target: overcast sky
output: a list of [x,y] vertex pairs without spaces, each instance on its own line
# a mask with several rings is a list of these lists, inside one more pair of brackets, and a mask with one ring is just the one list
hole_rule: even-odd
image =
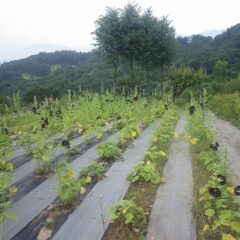
[[[100,16],[104,14],[106,6],[117,7],[122,7],[130,1],[127,0],[0,0],[0,48],[18,48],[27,47],[36,44],[57,44],[72,48],[79,48],[88,49],[92,42],[92,37],[90,33],[95,29],[94,21]],[[182,34],[189,35],[206,31],[212,29],[224,29],[240,22],[240,0],[147,0],[139,0],[134,3],[137,3],[144,9],[152,6],[154,14],[159,17],[163,15],[168,15],[177,33]]]

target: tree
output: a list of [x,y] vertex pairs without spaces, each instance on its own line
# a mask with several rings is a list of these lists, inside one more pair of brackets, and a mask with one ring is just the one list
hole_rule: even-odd
[[134,67],[135,65],[139,65],[148,73],[152,70],[161,69],[161,81],[163,76],[163,67],[167,64],[171,62],[175,51],[175,30],[170,25],[170,23],[166,17],[159,19],[153,16],[151,9],[148,9],[141,15],[141,8],[136,4],[128,4],[122,9],[118,10],[110,8],[107,8],[107,12],[105,16],[101,16],[96,22],[96,30],[94,33],[96,37],[96,45],[100,53],[105,56],[105,59],[113,65],[121,59],[125,60],[129,65],[129,73],[130,79],[127,83],[128,86],[134,87],[136,83],[136,77]]
[[220,60],[216,62],[214,66],[213,73],[214,76],[217,77],[220,83],[226,78],[227,74],[227,62],[223,60]]
[[130,70],[130,80],[132,81],[132,85],[134,88],[135,81],[134,64],[137,63],[140,57],[142,47],[142,43],[143,31],[141,23],[141,8],[136,4],[127,4],[121,12],[120,18],[121,30],[121,50],[119,53],[122,58],[128,61]]
[[182,94],[182,93],[186,88],[197,85],[198,84],[205,78],[206,74],[204,69],[200,68],[200,69],[196,71],[191,68],[187,67],[178,68],[174,67],[173,67],[169,70],[168,77],[169,81],[170,79],[170,84],[172,85],[173,93],[173,97],[174,99]]
[[95,42],[96,40],[95,46],[99,47],[98,48],[98,51],[112,67],[113,91],[115,92],[116,85],[117,79],[117,70],[119,63],[119,62],[120,42],[121,38],[120,25],[119,10],[117,9],[107,7],[106,14],[105,16],[100,16],[99,18],[96,22],[96,28],[95,32],[93,32],[95,35]]
[[144,44],[142,44],[143,48],[141,60],[141,65],[148,70],[160,69],[160,78],[162,87],[161,88],[163,93],[163,74],[164,66],[170,64],[173,59],[175,52],[176,45],[175,42],[175,32],[174,28],[170,26],[171,22],[166,18],[168,17],[163,17],[159,19],[153,16],[151,9],[148,9],[142,17],[145,39]]

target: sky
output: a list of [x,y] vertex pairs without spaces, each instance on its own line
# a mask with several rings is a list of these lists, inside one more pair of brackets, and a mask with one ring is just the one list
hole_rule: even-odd
[[[106,6],[121,8],[128,3],[134,1],[126,0],[0,0],[0,54],[11,49],[17,50],[39,44],[55,44],[72,49],[87,50],[91,50],[93,41],[91,33],[95,28],[94,22],[100,15],[104,15]],[[240,22],[240,13],[239,15],[240,4],[240,0],[145,0],[136,0],[135,3],[137,3],[144,9],[152,7],[154,15],[159,17],[167,15],[173,26],[178,34],[190,35],[214,29],[225,29]]]

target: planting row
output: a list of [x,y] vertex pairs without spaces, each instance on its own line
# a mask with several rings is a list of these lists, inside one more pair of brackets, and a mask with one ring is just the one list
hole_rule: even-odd
[[208,119],[207,112],[199,108],[197,108],[194,114],[188,118],[190,139],[191,138],[194,144],[192,148],[194,171],[194,193],[195,197],[194,208],[195,211],[197,231],[197,239],[221,239],[225,240],[230,239],[240,239],[240,200],[238,196],[240,195],[240,186],[234,186],[231,181],[231,173],[229,170],[229,166],[227,150],[225,149],[220,150],[221,148],[220,144],[216,141],[216,136],[211,128],[207,123],[210,121],[202,121]]
[[[41,156],[38,158],[36,166],[38,170],[44,170],[43,173],[49,172],[49,167],[54,173],[56,170],[57,175],[52,175],[49,179],[45,180],[33,190],[17,199],[10,210],[17,215],[17,220],[15,221],[10,220],[3,224],[8,218],[13,216],[6,210],[9,209],[11,205],[10,200],[10,195],[16,191],[16,187],[11,187],[13,166],[7,159],[9,158],[10,142],[8,140],[8,144],[3,147],[1,151],[1,174],[4,175],[4,184],[1,185],[1,204],[3,210],[1,212],[1,226],[3,226],[3,234],[6,239],[10,239],[29,224],[32,220],[56,199],[56,192],[59,196],[62,204],[64,205],[64,198],[69,195],[71,196],[75,195],[70,192],[61,190],[67,186],[74,189],[74,188],[83,193],[85,192],[85,184],[92,182],[92,178],[90,175],[80,181],[76,181],[72,174],[72,171],[78,172],[80,168],[81,168],[91,161],[99,158],[95,152],[97,146],[83,154],[78,156],[76,159],[72,158],[72,164],[73,170],[69,167],[67,163],[60,164],[60,167],[55,166],[51,155],[45,158],[46,154],[50,153],[44,149],[50,150],[47,146],[52,145],[45,141],[41,146]],[[106,103],[106,105],[112,105],[111,110],[115,118],[109,119],[114,129],[122,129],[119,137],[117,141],[122,149],[126,147],[132,139],[134,139],[138,134],[140,129],[150,123],[156,118],[161,117],[164,110],[164,106],[162,102],[155,100],[140,99],[129,105],[124,99],[119,98]],[[114,145],[108,144],[97,152],[99,155],[110,152],[114,150]],[[31,151],[32,159],[36,161],[34,157],[38,144],[35,142],[29,145],[34,149]],[[21,166],[15,169],[15,174],[18,170],[21,176],[21,168],[29,169],[25,165],[29,162],[18,165]],[[65,146],[68,154],[73,152],[71,146]],[[67,178],[62,178],[59,176],[65,176],[64,171],[72,182],[72,183],[67,182]],[[46,128],[37,130],[41,133],[48,130],[49,124]],[[4,141],[2,142],[6,142],[4,138],[10,139],[7,134],[2,134]],[[56,182],[57,182],[64,187],[56,188]],[[52,144],[53,148],[56,152],[56,144]],[[72,203],[72,200],[66,200],[67,203]],[[96,136],[100,139],[103,135],[101,131],[101,136]],[[138,125],[140,121],[143,125]],[[99,131],[94,134],[98,135]],[[36,135],[39,133],[34,133],[32,134]],[[75,181],[76,185],[73,184]]]

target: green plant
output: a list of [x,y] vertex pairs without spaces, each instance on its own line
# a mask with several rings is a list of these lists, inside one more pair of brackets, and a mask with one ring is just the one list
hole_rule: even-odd
[[128,142],[133,140],[137,137],[141,130],[138,126],[134,125],[129,125],[123,128],[121,136],[119,138],[119,142],[122,147],[127,147],[125,146],[129,143]]
[[128,176],[127,179],[132,182],[140,181],[143,180],[147,182],[150,182],[154,184],[158,184],[160,182],[160,178],[156,168],[156,165],[153,163],[149,161],[145,162],[142,162],[136,165],[132,171]]
[[53,152],[54,148],[54,144],[50,142],[46,142],[48,141],[48,135],[47,131],[40,131],[34,136],[35,142],[34,147],[32,150],[32,158],[37,164],[37,172],[42,173],[48,173],[52,170],[51,168],[52,166],[50,165],[51,161],[51,156],[49,155]]
[[57,169],[57,177],[58,183],[57,192],[60,199],[64,206],[68,206],[73,205],[76,201],[79,195],[79,193],[84,193],[85,191],[84,185],[92,180],[88,178],[85,178],[78,180],[76,176],[75,175],[74,170],[65,162],[63,162]]
[[121,151],[116,145],[116,144],[109,142],[105,143],[104,143],[97,147],[97,152],[100,157],[105,159],[109,159],[111,160],[117,158],[121,155]]
[[166,159],[167,155],[164,151],[160,150],[159,152],[159,148],[156,146],[152,146],[147,152],[146,150],[145,157],[146,159],[150,160],[150,161],[155,163],[158,164],[161,162],[163,162],[164,159]]
[[11,194],[15,193],[17,191],[16,187],[12,186],[11,185],[12,173],[13,169],[13,165],[5,159],[1,158],[3,159],[0,159],[0,210],[0,224],[2,224],[8,219],[14,219],[15,217],[16,216],[12,213],[8,212],[8,210],[11,206],[11,199],[10,201]]
[[95,162],[93,162],[87,165],[87,166],[80,170],[80,176],[83,177],[88,177],[86,176],[95,177],[99,177],[103,175],[106,171],[107,167],[106,164],[99,162],[101,163]]
[[[11,144],[9,137],[6,134],[0,133],[0,225],[3,226],[3,224],[6,220],[11,219],[15,219],[15,214],[11,212],[9,212],[9,210],[11,206],[11,195],[17,191],[16,187],[12,186],[11,183],[13,168],[13,164],[8,161],[8,156],[10,155],[10,151],[9,151]],[[0,238],[2,235],[2,227],[0,230]]]
[[115,205],[111,207],[110,212],[110,216],[112,221],[116,221],[117,219],[121,219],[124,223],[126,225],[133,228],[138,228],[144,224],[146,223],[146,217],[143,209],[142,208],[137,206],[133,199],[131,200],[121,200],[115,207]]
[[194,136],[198,140],[196,144],[192,145],[192,149],[194,158],[194,165],[198,165],[194,168],[195,173],[194,175],[197,180],[195,184],[196,200],[197,198],[195,209],[198,228],[197,229],[199,239],[240,239],[240,226],[239,201],[234,194],[234,188],[231,187],[231,183],[228,178],[228,164],[226,154],[226,152],[220,153],[213,151],[210,147],[210,145],[213,141],[214,134],[210,128],[206,126],[206,115],[204,104],[202,104],[201,108],[197,107],[197,112],[192,117],[188,118],[189,126],[189,133]]
[[33,134],[28,132],[27,134],[26,132],[22,134],[21,135],[19,139],[18,144],[22,147],[23,147],[27,154],[29,155],[31,154],[34,147],[32,144],[33,140]]
[[223,94],[214,96],[211,102],[210,103],[210,108],[218,115],[226,119],[227,120],[229,120],[238,127],[240,127],[240,96],[239,92],[237,92],[233,94]]

